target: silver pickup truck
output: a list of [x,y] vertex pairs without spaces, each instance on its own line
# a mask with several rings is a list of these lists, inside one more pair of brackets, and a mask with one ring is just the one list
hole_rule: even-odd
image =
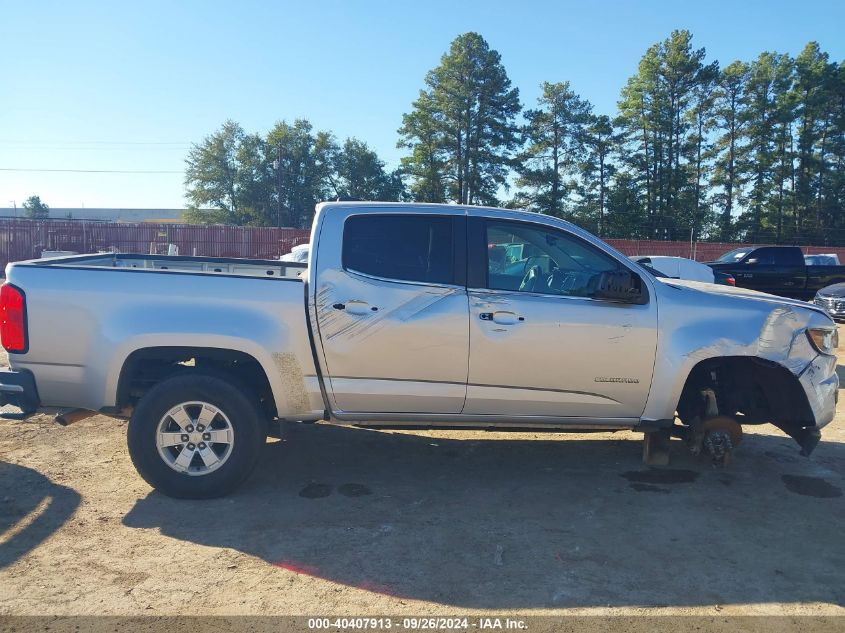
[[169,496],[212,497],[231,491],[251,473],[267,436],[283,421],[330,421],[372,428],[427,427],[470,429],[643,430],[646,463],[666,463],[670,436],[680,437],[721,464],[741,438],[743,425],[772,423],[790,436],[809,454],[834,416],[837,391],[835,323],[822,310],[810,304],[731,287],[659,278],[590,234],[557,218],[519,211],[447,205],[339,202],[319,204],[313,225],[309,263],[123,254],[85,255],[10,264],[0,298],[2,344],[9,353],[11,369],[0,374],[1,399],[28,414],[46,406],[70,408],[59,419],[66,422],[95,412],[128,419],[128,445],[132,460],[145,480]]

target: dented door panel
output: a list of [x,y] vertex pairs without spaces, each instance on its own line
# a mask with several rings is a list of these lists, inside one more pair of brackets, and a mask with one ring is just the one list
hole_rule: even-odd
[[398,281],[343,269],[342,253],[344,222],[353,214],[339,208],[325,219],[320,233],[314,305],[319,343],[324,359],[327,390],[336,414],[341,418],[344,412],[459,414],[463,407],[466,393],[469,337],[468,330],[468,302],[465,287],[457,285]]
[[[332,392],[337,409],[346,411],[459,413],[463,407],[466,390],[468,340],[467,325],[467,296],[464,289],[401,283],[375,279],[343,271],[328,271],[322,276],[317,294],[317,319]],[[369,310],[347,310],[349,303],[369,305]]]

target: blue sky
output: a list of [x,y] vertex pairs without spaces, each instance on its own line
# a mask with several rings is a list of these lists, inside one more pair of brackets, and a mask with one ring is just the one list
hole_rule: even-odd
[[63,2],[0,0],[0,21],[3,25],[0,96],[0,169],[86,169],[178,172],[137,174],[52,173],[0,171],[0,208],[35,194],[54,207],[180,207],[184,204],[181,172],[189,143],[199,141],[228,117],[240,122],[247,131],[265,132],[278,120],[308,117],[318,129],[332,130],[339,139],[355,135],[374,147],[391,168],[403,154],[396,147],[396,130],[422,85],[425,72],[436,65],[452,39],[461,32],[478,30],[499,53],[514,84],[520,89],[523,104],[534,105],[541,81],[567,81],[601,113],[613,114],[619,93],[645,49],[677,28],[689,28],[712,61],[750,60],[765,49],[797,54],[809,40],[817,40],[835,61],[845,60],[845,1],[689,1],[521,2],[404,1],[216,2],[195,0],[131,2]]

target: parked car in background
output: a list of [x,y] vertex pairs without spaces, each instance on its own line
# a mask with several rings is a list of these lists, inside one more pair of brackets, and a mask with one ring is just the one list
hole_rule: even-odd
[[734,276],[738,287],[751,289],[775,295],[807,301],[811,301],[818,291],[827,286],[845,282],[845,266],[829,265],[806,265],[801,247],[795,246],[767,246],[739,248],[726,253],[714,262],[707,264],[716,271],[730,274]]
[[307,263],[310,250],[310,244],[307,243],[294,246],[290,252],[281,256],[280,261],[300,263]]
[[806,265],[831,265],[836,266],[841,265],[837,254],[833,253],[831,254],[823,254],[805,255],[804,260]]
[[706,265],[687,258],[672,256],[634,256],[630,258],[637,263],[648,265],[657,270],[665,274],[667,278],[681,279],[711,283],[715,282],[714,272],[710,267]]
[[642,265],[658,277],[693,280],[732,286],[736,285],[734,277],[729,274],[715,271],[707,265],[686,258],[667,256],[632,256],[631,259]]
[[822,308],[836,320],[845,320],[845,283],[838,283],[822,288],[815,296],[813,302],[818,306]]
[[714,276],[716,284],[726,285],[736,287],[736,281],[734,276],[730,274],[719,271],[714,271]]

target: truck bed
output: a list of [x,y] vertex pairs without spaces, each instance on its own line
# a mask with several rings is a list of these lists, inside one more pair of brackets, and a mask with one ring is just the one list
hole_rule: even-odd
[[[98,410],[115,405],[119,379],[124,366],[139,349],[166,348],[233,350],[251,357],[261,365],[270,383],[280,416],[293,415],[298,419],[322,415],[323,405],[308,335],[304,289],[305,264],[265,260],[102,253],[11,263],[6,270],[8,282],[21,290],[26,296],[28,347],[24,352],[9,355],[14,370],[30,370],[36,375],[38,396],[42,406],[80,408]],[[293,405],[284,400],[293,390],[297,396]]]
[[32,260],[19,264],[56,267],[91,268],[110,268],[131,269],[139,271],[170,271],[178,273],[185,273],[250,277],[274,277],[292,279],[299,279],[308,264],[273,260],[183,256],[109,253],[92,254]]

